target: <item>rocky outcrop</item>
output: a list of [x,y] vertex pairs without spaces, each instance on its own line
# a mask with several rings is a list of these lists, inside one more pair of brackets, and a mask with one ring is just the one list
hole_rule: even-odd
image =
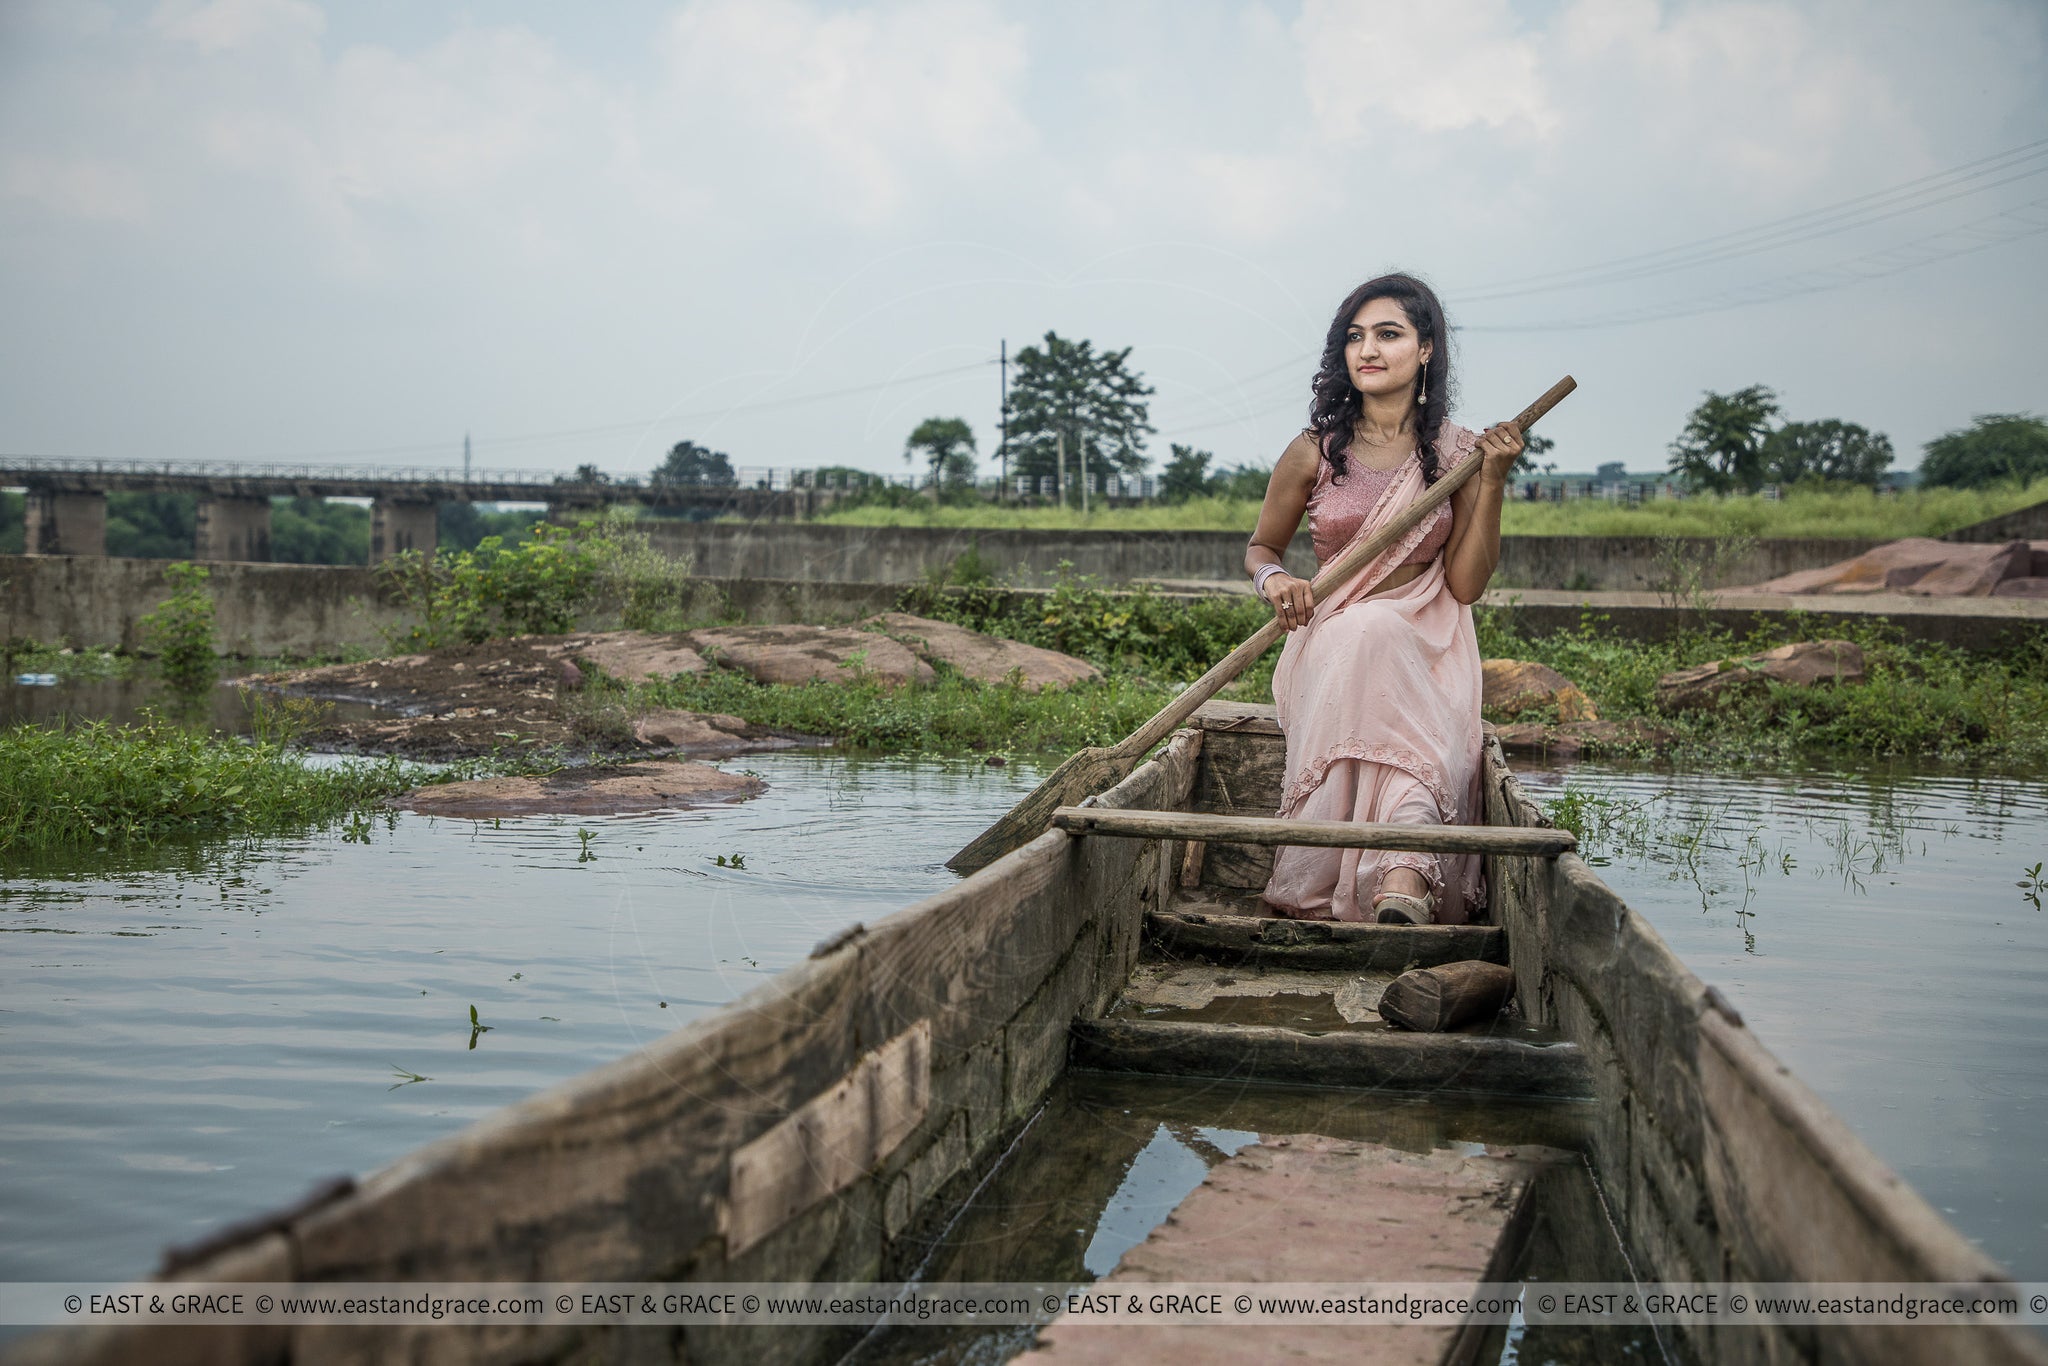
[[609,769],[573,769],[543,777],[504,777],[421,788],[399,800],[402,807],[425,814],[482,819],[554,814],[604,815],[679,809],[749,799],[767,791],[765,782],[750,775],[729,773],[706,764],[684,761],[652,761]]
[[929,663],[944,663],[975,682],[991,685],[1005,683],[1015,674],[1020,687],[1033,692],[1047,687],[1062,688],[1101,677],[1097,669],[1086,661],[1060,652],[978,632],[959,625],[892,611],[872,617],[864,624],[905,645]]
[[1669,732],[1639,720],[1618,721],[1590,720],[1551,725],[1540,722],[1524,722],[1492,727],[1505,752],[1527,754],[1564,762],[1593,754],[1652,749],[1669,741]]
[[663,709],[638,717],[631,724],[636,742],[651,749],[672,750],[694,757],[724,757],[738,753],[793,748],[801,742],[772,733],[732,715]]
[[629,683],[657,681],[681,674],[697,674],[709,667],[703,657],[680,636],[637,631],[616,631],[569,637],[549,644],[550,652],[600,668],[609,677]]
[[1741,659],[1701,664],[1664,675],[1656,684],[1655,700],[1662,709],[1673,712],[1721,706],[1728,698],[1754,693],[1773,683],[1796,686],[1861,682],[1866,674],[1863,652],[1856,644],[1844,641],[1797,642]]
[[847,627],[800,625],[712,627],[688,633],[687,641],[694,649],[720,666],[735,669],[760,683],[798,685],[816,681],[849,682],[865,676],[887,686],[935,681],[935,671],[907,647],[884,634]]
[[1508,659],[1489,659],[1482,662],[1483,682],[1482,709],[1490,715],[1512,720],[1526,712],[1554,708],[1559,722],[1597,721],[1597,711],[1582,691],[1556,670],[1537,662]]
[[1907,538],[1874,548],[1860,556],[1817,569],[1801,571],[1742,590],[1794,594],[1854,594],[1887,592],[1940,597],[1983,597],[1995,595],[2005,581],[2048,575],[2048,542],[2011,541],[2001,544],[1950,543],[1926,538]]

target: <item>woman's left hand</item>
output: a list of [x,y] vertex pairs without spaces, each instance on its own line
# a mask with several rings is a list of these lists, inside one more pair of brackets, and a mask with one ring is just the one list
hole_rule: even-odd
[[1477,441],[1477,449],[1485,460],[1480,473],[1499,483],[1505,483],[1524,450],[1523,437],[1518,427],[1510,422],[1497,424],[1486,429]]

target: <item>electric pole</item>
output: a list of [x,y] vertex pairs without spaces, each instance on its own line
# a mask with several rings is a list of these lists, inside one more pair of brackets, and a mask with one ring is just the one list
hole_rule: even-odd
[[1007,462],[1007,343],[1005,338],[1000,345],[999,373],[1000,415],[999,457],[1001,480],[998,491],[998,501],[1006,501],[1009,495],[1010,479]]
[[470,436],[466,431],[464,440],[463,467],[465,484],[470,483],[471,457],[471,445]]

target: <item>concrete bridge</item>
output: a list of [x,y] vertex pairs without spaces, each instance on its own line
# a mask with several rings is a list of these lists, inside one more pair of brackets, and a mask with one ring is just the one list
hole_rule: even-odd
[[622,503],[688,510],[705,517],[734,515],[753,520],[805,520],[848,490],[848,475],[795,469],[741,467],[731,483],[671,484],[584,481],[550,472],[265,464],[69,460],[0,456],[0,486],[26,490],[26,548],[29,554],[105,555],[106,495],[110,492],[173,492],[198,496],[196,560],[268,561],[272,497],[368,498],[372,508],[370,559],[372,564],[409,549],[431,554],[437,542],[438,506],[450,502],[524,502],[548,504],[552,515]]

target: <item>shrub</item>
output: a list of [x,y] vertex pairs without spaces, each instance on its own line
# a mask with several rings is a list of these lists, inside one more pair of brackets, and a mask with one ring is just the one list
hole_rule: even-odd
[[166,600],[139,620],[140,635],[145,648],[156,652],[158,672],[174,691],[193,697],[206,691],[218,677],[219,663],[215,643],[214,603],[206,585],[210,571],[202,565],[180,563],[167,566],[164,574],[174,590]]

